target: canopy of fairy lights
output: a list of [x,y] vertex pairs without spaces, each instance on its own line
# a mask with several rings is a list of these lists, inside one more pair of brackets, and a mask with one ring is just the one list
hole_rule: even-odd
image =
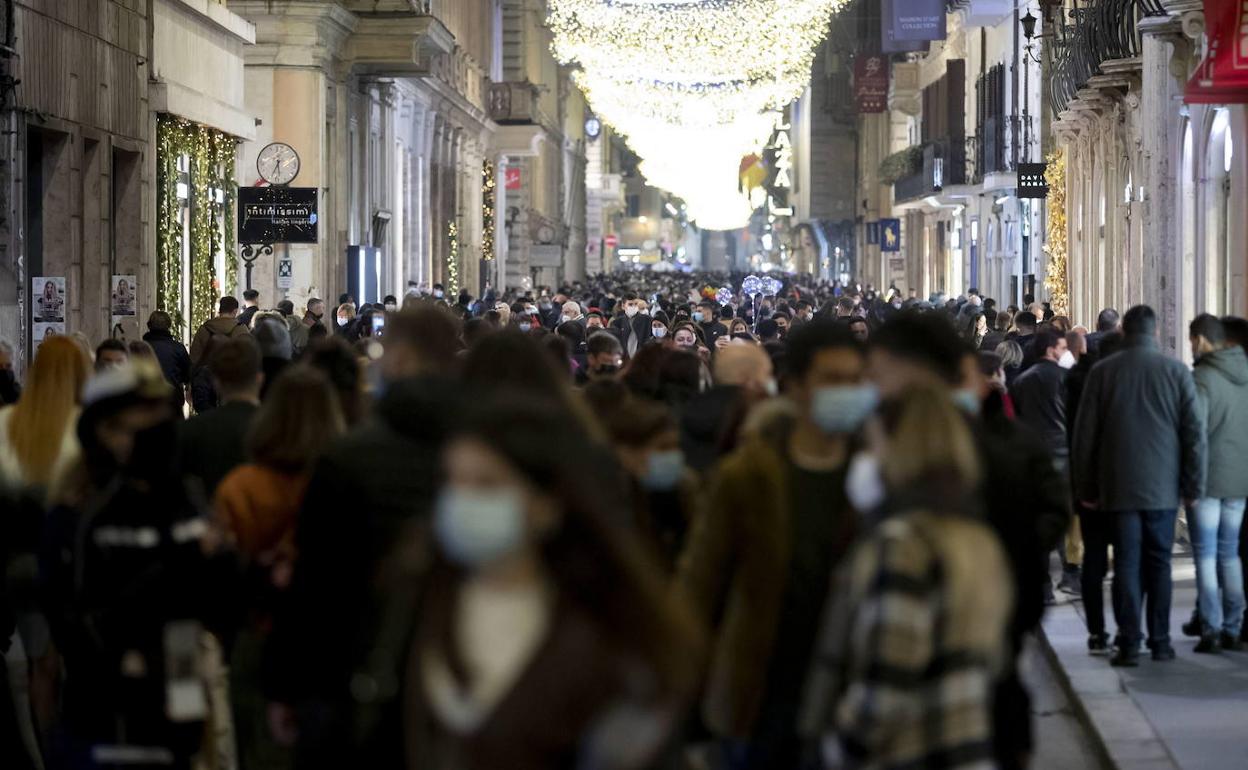
[[746,225],[753,207],[740,189],[738,170],[741,158],[762,148],[777,124],[776,112],[801,95],[808,82],[815,52],[827,31],[831,15],[849,0],[548,0],[554,53],[561,62],[577,66],[576,80],[597,116],[626,138],[650,183],[684,199],[691,218],[707,229],[732,229]]

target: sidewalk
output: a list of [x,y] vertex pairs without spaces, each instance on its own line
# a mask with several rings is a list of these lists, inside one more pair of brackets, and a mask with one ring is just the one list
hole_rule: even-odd
[[[1248,653],[1193,654],[1194,640],[1183,637],[1180,628],[1196,605],[1194,567],[1190,554],[1174,555],[1174,597],[1171,620],[1172,638],[1178,657],[1170,663],[1153,663],[1145,651],[1138,669],[1110,668],[1107,657],[1088,655],[1082,602],[1066,603],[1049,609],[1043,624],[1043,641],[1067,678],[1077,706],[1113,765],[1124,770],[1243,770],[1248,767]],[[1107,627],[1112,636],[1114,628],[1108,581],[1105,585]]]

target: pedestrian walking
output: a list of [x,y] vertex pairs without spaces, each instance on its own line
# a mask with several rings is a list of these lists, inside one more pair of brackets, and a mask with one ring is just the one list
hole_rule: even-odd
[[[1179,504],[1192,504],[1203,496],[1205,481],[1206,434],[1192,375],[1182,363],[1159,352],[1157,341],[1157,318],[1152,308],[1136,305],[1123,317],[1123,350],[1097,363],[1087,377],[1076,424],[1072,452],[1076,495],[1083,504],[1115,519],[1113,603],[1118,630],[1117,649],[1111,663],[1118,666],[1138,666],[1139,646],[1147,630],[1149,648],[1155,662],[1174,658],[1169,625],[1172,589],[1171,556]],[[1149,613],[1142,629],[1141,618],[1144,593],[1149,596]]]
[[238,323],[239,303],[233,296],[221,297],[218,306],[218,315],[202,324],[193,337],[189,353],[192,370],[191,377],[192,405],[197,413],[202,413],[217,407],[218,395],[213,386],[213,380],[208,365],[210,358],[217,345],[228,339],[249,335],[248,327]]
[[179,438],[182,470],[201,485],[206,499],[211,499],[222,478],[245,460],[245,439],[259,404],[264,378],[259,348],[248,335],[217,344],[207,367],[211,373],[214,391],[219,394],[220,406],[207,412],[193,416],[181,426]]
[[1240,636],[1245,606],[1244,577],[1238,551],[1248,489],[1248,476],[1243,465],[1248,453],[1248,359],[1240,345],[1228,344],[1223,323],[1212,315],[1202,314],[1191,322],[1189,333],[1195,365],[1193,374],[1201,414],[1206,425],[1208,442],[1204,493],[1190,510],[1197,581],[1200,638],[1194,651],[1211,653],[1225,649],[1238,651],[1244,648]]

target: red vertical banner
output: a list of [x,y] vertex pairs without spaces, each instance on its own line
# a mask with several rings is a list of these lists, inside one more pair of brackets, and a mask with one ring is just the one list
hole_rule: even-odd
[[522,186],[521,168],[517,167],[507,167],[505,170],[505,190],[510,191],[520,190]]
[[854,83],[857,111],[862,114],[869,113],[880,113],[886,111],[888,98],[890,62],[886,56],[879,54],[859,54],[855,62],[855,72]]
[[1248,0],[1204,0],[1208,54],[1186,86],[1185,100],[1190,103],[1221,104],[1248,104]]

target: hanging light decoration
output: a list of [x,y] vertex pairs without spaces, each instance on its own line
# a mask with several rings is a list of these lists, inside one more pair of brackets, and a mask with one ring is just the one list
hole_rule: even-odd
[[739,187],[739,159],[762,148],[773,131],[778,111],[798,97],[808,83],[816,48],[826,33],[830,18],[848,0],[549,0],[554,55],[564,63],[580,67],[574,78],[598,116],[626,138],[632,150],[642,159],[641,171],[650,183],[685,200],[690,218],[706,229],[732,229],[746,225],[754,206]]

